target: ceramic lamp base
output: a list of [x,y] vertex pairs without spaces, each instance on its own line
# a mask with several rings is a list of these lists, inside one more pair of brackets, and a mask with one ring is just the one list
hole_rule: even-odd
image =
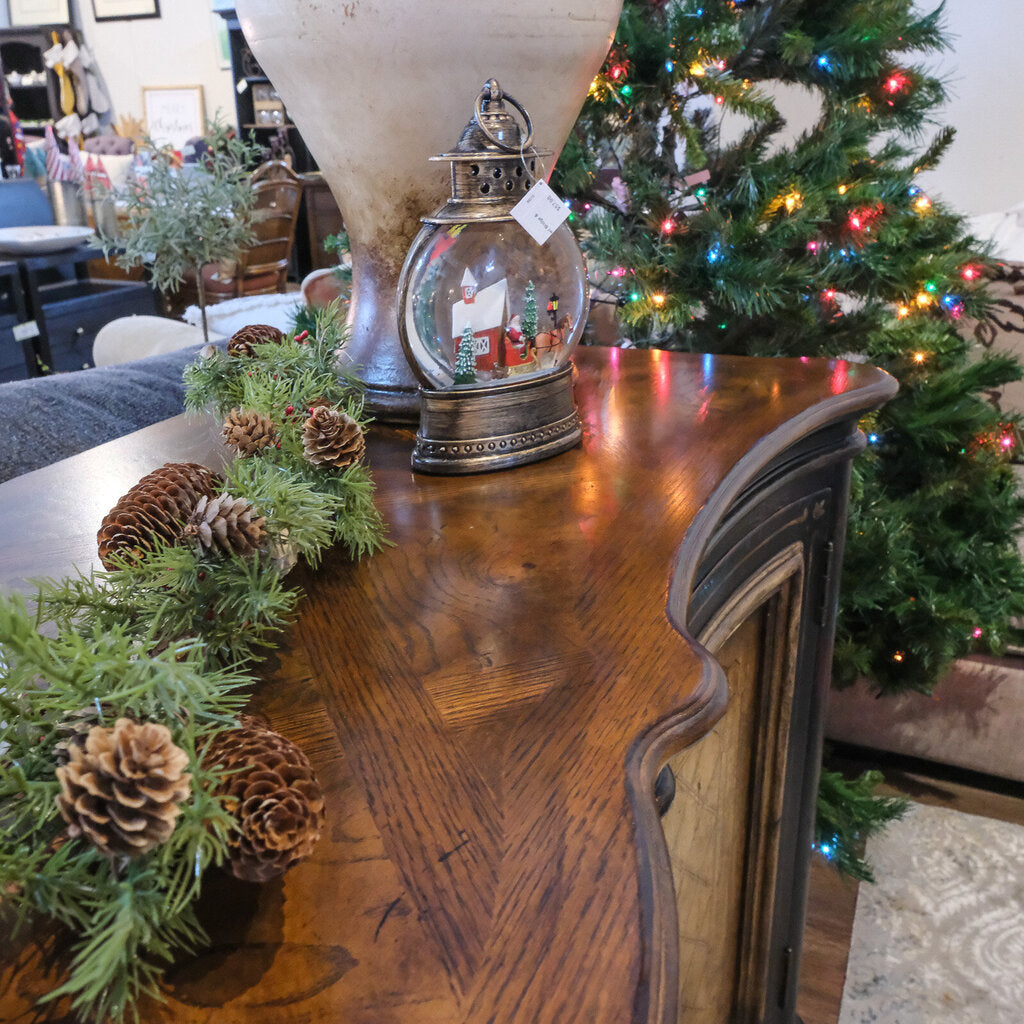
[[581,440],[582,432],[573,397],[573,365],[569,364],[552,374],[496,387],[462,387],[443,390],[420,389],[421,412],[420,427],[411,460],[413,470],[440,475],[463,475],[515,467],[548,458],[574,447]]

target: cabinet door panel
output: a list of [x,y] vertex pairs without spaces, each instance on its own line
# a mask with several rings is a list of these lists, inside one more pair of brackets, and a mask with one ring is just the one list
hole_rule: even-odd
[[675,755],[670,761],[677,795],[662,822],[671,863],[676,901],[680,955],[678,1020],[687,1024],[751,1024],[764,1018],[771,937],[772,901],[777,867],[790,713],[793,699],[804,565],[803,544],[796,543],[783,550],[740,588],[703,631],[701,639],[723,667],[730,688],[726,713],[705,738]]

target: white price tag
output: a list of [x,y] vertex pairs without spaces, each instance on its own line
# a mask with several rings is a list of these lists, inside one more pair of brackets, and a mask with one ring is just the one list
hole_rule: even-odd
[[568,218],[570,210],[544,180],[538,180],[520,202],[510,211],[511,215],[531,236],[538,244],[543,245],[560,225]]
[[248,83],[245,78],[242,78],[237,81],[235,85],[236,92],[239,96],[244,93],[248,87]]
[[38,337],[40,333],[37,324],[35,320],[25,322],[13,325],[12,332],[15,340],[19,342],[33,338]]

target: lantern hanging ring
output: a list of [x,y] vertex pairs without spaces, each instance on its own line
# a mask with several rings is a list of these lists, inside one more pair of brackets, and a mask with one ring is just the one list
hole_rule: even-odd
[[[490,142],[507,152],[520,153],[531,145],[533,137],[533,122],[527,110],[512,96],[503,92],[496,79],[490,78],[483,88],[475,101],[475,118],[482,133]],[[501,103],[504,99],[516,109],[523,118],[526,134],[519,144],[511,146],[491,132],[484,120],[482,106],[484,101]]]

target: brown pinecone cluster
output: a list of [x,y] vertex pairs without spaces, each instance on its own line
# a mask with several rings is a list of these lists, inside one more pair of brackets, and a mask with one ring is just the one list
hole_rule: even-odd
[[172,545],[180,539],[181,532],[202,496],[211,497],[222,485],[222,478],[207,468],[194,463],[168,463],[144,477],[122,497],[104,519],[97,536],[100,560],[107,569],[112,568],[112,555],[137,560],[152,551],[159,540]]
[[90,729],[83,745],[72,743],[68,748],[69,760],[56,771],[61,790],[56,801],[72,838],[85,835],[106,856],[138,857],[169,839],[181,806],[191,793],[191,775],[185,772],[189,756],[173,743],[170,730],[162,724],[119,718],[111,729],[98,725]]
[[98,535],[100,561],[109,569],[114,567],[114,556],[138,560],[155,549],[158,543],[176,545],[184,542],[196,544],[202,552],[250,555],[262,547],[266,539],[265,521],[245,499],[217,493],[223,482],[220,476],[197,464],[168,464],[145,477],[123,497],[104,519]]
[[204,757],[204,765],[219,765],[227,771],[222,784],[215,792],[236,820],[237,829],[229,839],[230,870],[238,879],[261,882],[276,877],[310,855],[321,833],[324,822],[324,801],[318,781],[304,752],[290,741],[269,729],[263,721],[253,716],[240,716],[238,728],[225,731],[215,736]]
[[224,422],[222,433],[227,444],[243,457],[258,455],[266,448],[276,443],[278,439],[278,431],[272,419],[265,414],[254,410],[236,408],[231,410]]
[[274,343],[279,344],[285,339],[284,333],[277,328],[267,324],[256,324],[244,327],[235,332],[229,340],[227,347],[227,351],[230,356],[251,358],[255,355],[254,346],[260,344]]
[[313,465],[336,469],[343,469],[359,461],[364,456],[366,444],[364,434],[358,422],[342,410],[326,404],[315,404],[310,406],[310,414],[303,426],[303,450],[305,458]]
[[223,494],[215,497],[202,496],[184,529],[182,535],[185,539],[193,541],[201,553],[214,552],[250,556],[260,549],[266,540],[265,517],[256,517],[252,505],[243,498]]

